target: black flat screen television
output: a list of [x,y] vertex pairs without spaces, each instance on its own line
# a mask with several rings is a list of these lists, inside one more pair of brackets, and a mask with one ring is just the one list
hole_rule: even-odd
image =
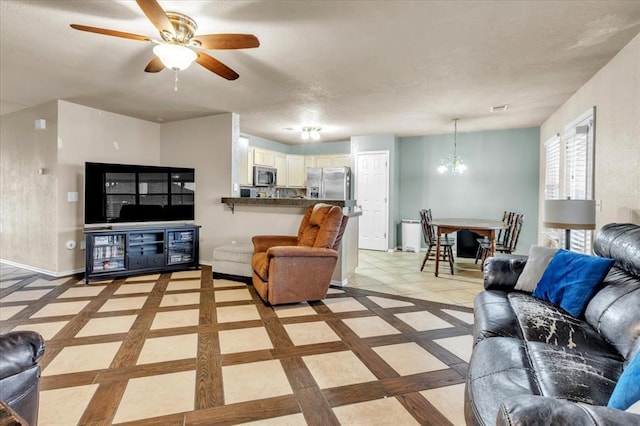
[[85,224],[95,224],[158,221],[177,221],[194,220],[195,169],[188,168],[101,163],[85,162]]

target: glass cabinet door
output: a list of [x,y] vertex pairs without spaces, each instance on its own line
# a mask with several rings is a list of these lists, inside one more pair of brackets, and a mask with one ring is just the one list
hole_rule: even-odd
[[173,264],[188,263],[193,261],[194,249],[194,230],[182,230],[180,231],[167,231],[168,251],[168,264]]
[[125,234],[114,234],[110,235],[98,235],[92,236],[92,272],[104,272],[125,269]]

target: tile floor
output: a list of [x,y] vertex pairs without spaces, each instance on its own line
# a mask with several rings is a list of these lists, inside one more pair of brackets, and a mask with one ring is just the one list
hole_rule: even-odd
[[44,335],[47,349],[40,361],[42,370],[39,425],[107,424],[243,424],[266,425],[336,424],[355,425],[464,424],[463,411],[464,380],[471,350],[472,299],[482,289],[480,268],[468,260],[457,260],[455,277],[445,270],[435,279],[432,262],[420,273],[423,253],[361,251],[358,271],[345,288],[332,287],[324,301],[273,307],[264,305],[250,285],[232,281],[211,279],[211,269],[134,277],[85,285],[80,276],[53,279],[4,264],[0,264],[0,332],[32,329]]

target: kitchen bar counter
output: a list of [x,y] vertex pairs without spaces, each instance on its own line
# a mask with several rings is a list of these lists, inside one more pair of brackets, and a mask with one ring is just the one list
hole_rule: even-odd
[[268,206],[290,206],[307,207],[312,206],[320,202],[341,207],[356,207],[356,200],[328,200],[299,198],[259,198],[237,197],[222,197],[220,202],[227,204],[233,209],[232,205],[245,205]]

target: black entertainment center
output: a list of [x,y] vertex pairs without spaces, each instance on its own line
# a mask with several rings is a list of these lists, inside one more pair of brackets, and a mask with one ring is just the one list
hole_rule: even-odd
[[195,169],[186,168],[99,163],[85,163],[85,224],[93,227],[85,227],[86,247],[85,278],[87,283],[92,279],[110,279],[140,274],[174,271],[199,267],[199,226],[188,223],[194,219],[195,181]]

